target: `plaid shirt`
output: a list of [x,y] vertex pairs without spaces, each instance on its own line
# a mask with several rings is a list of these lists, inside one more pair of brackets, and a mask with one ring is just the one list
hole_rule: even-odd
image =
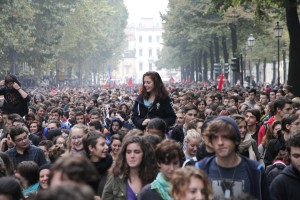
[[14,165],[14,169],[20,162],[25,161],[33,161],[37,163],[39,167],[47,163],[44,153],[41,149],[33,145],[29,145],[25,150],[23,154],[19,154],[16,149],[16,147],[13,148],[8,150],[5,152],[11,159]]

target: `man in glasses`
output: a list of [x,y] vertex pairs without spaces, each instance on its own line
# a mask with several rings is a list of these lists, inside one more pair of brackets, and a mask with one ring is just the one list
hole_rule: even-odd
[[29,140],[29,138],[28,133],[29,135],[28,129],[25,128],[21,126],[12,126],[11,130],[10,131],[10,135],[12,140],[15,144],[15,147],[6,151],[5,153],[10,157],[13,162],[15,168],[17,164],[23,161],[32,161],[36,162],[39,166],[41,166],[47,163],[46,158],[45,160],[44,152],[39,148],[33,145],[30,145]]

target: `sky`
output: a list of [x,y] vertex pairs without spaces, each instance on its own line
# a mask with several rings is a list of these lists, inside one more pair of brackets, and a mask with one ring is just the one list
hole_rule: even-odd
[[128,10],[129,14],[129,22],[137,21],[139,18],[144,17],[159,17],[159,12],[164,13],[166,13],[167,6],[168,2],[168,0],[124,0],[124,2]]

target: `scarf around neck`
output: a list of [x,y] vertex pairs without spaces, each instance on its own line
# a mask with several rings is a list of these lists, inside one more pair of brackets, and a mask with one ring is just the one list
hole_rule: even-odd
[[156,189],[162,198],[164,200],[173,200],[173,199],[170,195],[169,190],[170,192],[170,182],[166,181],[163,176],[161,172],[159,172],[155,180],[153,181],[151,185],[151,189]]

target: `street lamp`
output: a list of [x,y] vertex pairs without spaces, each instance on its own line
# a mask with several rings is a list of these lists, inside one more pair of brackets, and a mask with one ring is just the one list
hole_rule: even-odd
[[252,47],[254,46],[255,42],[255,37],[254,39],[253,34],[250,34],[249,38],[248,36],[247,44],[250,49],[251,49],[250,55],[250,59],[249,72],[250,76],[249,83],[250,88],[252,84],[252,65],[251,67],[252,63]]
[[282,36],[283,30],[282,26],[279,25],[279,22],[277,22],[274,28],[274,34],[275,36],[278,40],[278,62],[277,60],[278,64],[278,70],[277,68],[278,77],[278,86],[280,86],[280,49],[279,51],[280,47],[280,37]]

